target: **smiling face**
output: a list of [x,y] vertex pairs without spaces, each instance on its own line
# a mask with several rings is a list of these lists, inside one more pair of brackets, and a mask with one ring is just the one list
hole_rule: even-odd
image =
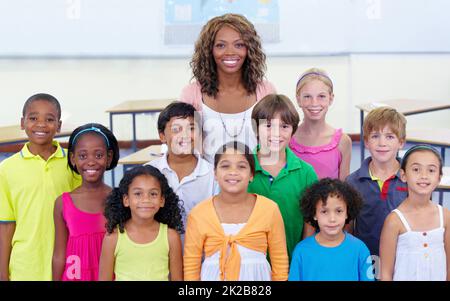
[[402,148],[404,144],[391,129],[387,124],[385,127],[380,130],[374,130],[370,133],[365,141],[365,147],[369,150],[373,160],[379,164],[383,164],[395,162],[398,151]]
[[409,194],[414,193],[418,195],[430,195],[436,188],[439,184],[442,176],[440,174],[440,162],[436,155],[430,151],[422,150],[410,154],[408,157],[405,169],[400,170],[402,181],[407,183]]
[[215,37],[212,53],[216,64],[218,73],[230,74],[240,72],[243,64],[244,64],[247,54],[247,48],[244,42],[239,33],[239,32],[228,26],[223,26],[217,33]]
[[123,203],[125,207],[129,207],[133,218],[142,219],[152,219],[159,209],[164,206],[165,201],[162,195],[161,187],[159,181],[155,177],[148,175],[139,175],[134,178],[128,188],[128,194],[125,194],[123,198]]
[[297,101],[304,114],[305,119],[315,120],[319,120],[324,119],[329,107],[333,103],[334,96],[331,92],[329,87],[323,82],[319,80],[315,79],[308,82],[298,91],[297,96]]
[[70,159],[72,164],[83,178],[83,182],[87,182],[94,183],[102,180],[105,171],[111,163],[112,157],[112,151],[108,151],[104,138],[97,134],[88,132],[77,138],[73,152],[70,152]]
[[345,202],[342,198],[335,195],[328,196],[326,204],[320,200],[316,206],[316,213],[314,218],[317,222],[321,233],[329,237],[336,237],[342,233],[347,217],[347,206]]
[[169,152],[176,155],[183,155],[192,154],[194,148],[195,142],[197,135],[195,127],[194,118],[192,117],[183,118],[179,117],[172,117],[166,125],[163,133],[160,133],[160,140],[168,145]]
[[229,148],[221,156],[217,164],[215,171],[215,178],[219,185],[222,191],[231,194],[246,193],[249,182],[253,179],[253,177],[250,165],[245,156],[237,150]]
[[21,118],[21,127],[26,133],[29,139],[31,145],[50,146],[56,133],[60,132],[61,122],[58,117],[57,107],[50,102],[45,100],[35,100],[28,105],[25,111],[25,115]]
[[276,153],[284,150],[288,145],[293,133],[293,129],[292,125],[285,123],[281,118],[281,113],[276,113],[271,120],[265,120],[261,121],[258,127],[258,135],[262,150],[268,150],[271,152]]

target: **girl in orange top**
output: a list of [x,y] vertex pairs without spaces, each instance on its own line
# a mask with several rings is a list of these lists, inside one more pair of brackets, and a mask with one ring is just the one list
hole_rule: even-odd
[[[237,280],[248,281],[287,280],[288,274],[288,259],[283,221],[278,207],[276,203],[262,196],[248,193],[246,188],[254,173],[254,159],[249,147],[235,141],[227,144],[220,148],[214,157],[215,177],[221,189],[219,194],[198,204],[191,212],[188,217],[184,249],[184,280]],[[270,256],[270,265],[267,259],[267,251]]]

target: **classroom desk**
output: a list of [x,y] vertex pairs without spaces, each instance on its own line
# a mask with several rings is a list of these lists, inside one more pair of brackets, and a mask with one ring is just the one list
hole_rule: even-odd
[[447,147],[450,147],[450,128],[420,128],[416,129],[406,129],[406,141],[416,143],[423,143],[433,145],[441,148],[441,156],[445,166],[445,151]]
[[450,166],[444,166],[443,169],[443,175],[440,183],[437,189],[435,190],[439,192],[439,204],[442,205],[443,205],[443,193],[446,192],[450,192]]
[[[161,112],[167,105],[176,100],[177,99],[155,99],[151,100],[131,100],[123,102],[105,111],[110,114],[109,115],[110,130],[113,132],[113,115],[121,115],[130,114],[132,117],[132,149],[135,153],[137,150],[136,125],[136,114],[143,114],[147,113],[154,114]],[[115,176],[114,172],[111,172],[112,180],[112,184],[115,185]]]
[[[29,140],[24,130],[22,130],[20,125],[13,125],[11,126],[6,126],[0,127],[0,145],[4,145],[20,143],[24,143]],[[66,126],[63,122],[62,126],[61,131],[55,135],[55,138],[65,137],[69,136],[76,127],[72,125],[68,124]]]
[[110,129],[113,133],[113,115],[121,115],[128,114],[132,115],[132,135],[133,133],[132,148],[135,153],[137,151],[136,138],[136,115],[146,113],[158,113],[162,111],[166,106],[176,99],[156,99],[154,100],[131,100],[123,102],[105,111],[109,114]]
[[162,157],[162,145],[152,145],[147,147],[129,155],[123,158],[119,159],[118,164],[123,164],[123,174],[131,167],[137,165],[142,165],[151,161],[158,158]]
[[411,115],[441,110],[448,109],[450,108],[450,101],[439,101],[423,100],[401,99],[396,99],[392,100],[388,100],[381,102],[375,102],[358,105],[355,106],[360,110],[360,140],[361,158],[361,162],[363,162],[365,155],[365,150],[363,134],[363,129],[364,113],[369,112],[373,109],[384,106],[388,106],[393,108],[406,116]]

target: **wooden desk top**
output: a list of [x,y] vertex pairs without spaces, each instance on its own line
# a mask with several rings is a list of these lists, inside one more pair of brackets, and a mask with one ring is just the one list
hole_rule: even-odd
[[125,157],[120,159],[118,163],[120,164],[127,165],[141,165],[153,160],[162,156],[161,151],[161,145],[152,145],[136,152]]
[[408,142],[423,143],[435,144],[443,146],[450,147],[450,128],[420,128],[416,129],[406,129],[406,139]]
[[[6,126],[0,127],[0,144],[10,144],[24,142],[29,140],[24,130],[22,130],[20,125],[14,125],[12,126]],[[63,123],[62,127],[61,132],[56,134],[55,137],[56,138],[69,136],[76,127],[76,126],[70,124],[66,125]]]
[[426,100],[404,99],[392,99],[394,100],[389,100],[377,102],[373,102],[364,104],[356,105],[357,108],[366,112],[368,112],[376,108],[384,106],[388,106],[394,108],[405,115],[409,115],[428,112],[446,109],[450,108],[450,101],[440,101]]
[[442,189],[446,189],[450,190],[450,166],[444,166],[443,169],[443,175],[440,183],[438,187],[438,188]]
[[148,113],[155,112],[159,112],[163,110],[167,105],[176,100],[177,99],[157,99],[153,100],[131,100],[123,102],[105,111],[111,113],[138,113],[143,112],[141,113],[148,112]]

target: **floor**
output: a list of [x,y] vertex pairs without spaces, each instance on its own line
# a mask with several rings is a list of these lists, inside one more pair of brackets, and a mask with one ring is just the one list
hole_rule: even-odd
[[[352,156],[350,170],[352,172],[359,168],[360,164],[360,148],[359,143],[353,143],[352,150]],[[120,164],[115,170],[115,181],[116,187],[123,175],[123,169]],[[446,208],[450,209],[450,192],[446,192],[448,193],[444,193],[444,199],[443,204]],[[107,171],[105,175],[105,182],[109,185],[111,185],[112,181],[111,171]],[[126,156],[132,153],[132,149],[122,149],[120,155],[122,157]],[[446,166],[450,166],[450,149],[446,149]],[[0,161],[8,157],[13,154],[7,153],[0,153]],[[436,201],[436,203],[439,198],[438,193],[433,193],[432,199]],[[406,150],[413,145],[407,144],[404,148]],[[405,152],[403,151],[399,154],[401,155]],[[365,154],[368,155],[367,149]]]

